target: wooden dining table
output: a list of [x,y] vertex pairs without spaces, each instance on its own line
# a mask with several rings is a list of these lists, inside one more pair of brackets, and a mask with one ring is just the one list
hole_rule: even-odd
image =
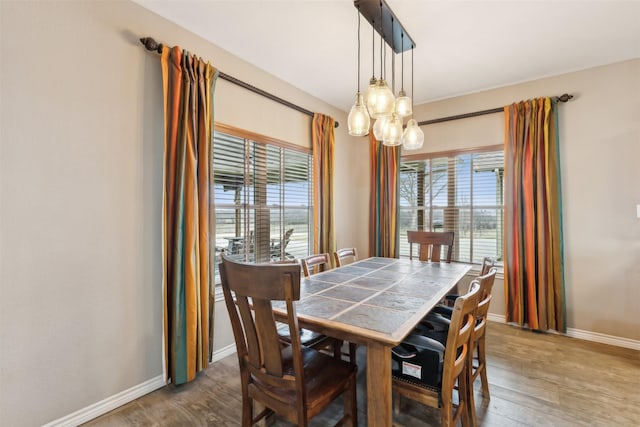
[[[392,426],[391,353],[391,349],[400,343],[419,322],[467,273],[472,268],[469,264],[431,262],[403,259],[373,257],[302,279],[300,300],[295,304],[300,326],[336,338],[366,346],[367,412],[367,426]],[[274,305],[274,313],[284,314],[283,306]]]

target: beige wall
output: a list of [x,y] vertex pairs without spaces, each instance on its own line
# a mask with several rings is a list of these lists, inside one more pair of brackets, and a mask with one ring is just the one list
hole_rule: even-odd
[[[0,2],[1,25],[0,278],[0,424],[10,426],[36,426],[55,420],[162,375],[161,236],[160,216],[162,181],[162,101],[159,56],[144,51],[137,39],[146,35],[185,47],[212,61],[221,70],[313,111],[330,114],[342,123],[336,132],[336,181],[349,183],[357,190],[367,189],[367,163],[347,162],[361,152],[360,141],[346,135],[346,114],[286,84],[130,2]],[[309,145],[311,118],[220,80],[216,86],[215,120],[298,144]],[[356,215],[337,215],[336,222],[338,244],[366,248],[366,229]],[[336,210],[353,213],[368,200],[368,194],[352,193],[350,187],[337,185]],[[233,343],[223,305],[216,304],[215,350]]]
[[[559,106],[559,129],[563,194],[565,272],[568,327],[640,341],[640,322],[636,315],[640,298],[640,220],[636,216],[636,206],[640,201],[640,59],[624,62],[428,104],[417,107],[415,115],[419,121],[497,107],[524,99],[568,93],[575,95],[574,101]],[[502,113],[424,126],[425,144],[422,151],[439,151],[504,143],[504,122]],[[496,285],[491,310],[494,314],[504,314],[504,285],[499,281]]]

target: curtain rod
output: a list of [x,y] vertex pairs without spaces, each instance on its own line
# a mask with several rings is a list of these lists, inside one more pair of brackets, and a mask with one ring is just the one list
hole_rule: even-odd
[[[468,113],[440,118],[429,120],[422,121],[418,122],[419,127],[420,126],[450,121],[485,115],[503,112],[504,111],[504,107],[495,108]],[[573,98],[573,95],[567,94],[566,93],[560,96],[554,97],[556,101],[562,102],[566,102]]]
[[[238,79],[219,70],[218,76],[222,79],[262,96],[276,102],[295,110],[312,117],[314,116],[314,112],[311,111],[292,103],[279,97],[254,86]],[[144,37],[139,39],[145,48],[150,51],[156,51],[159,55],[162,51],[162,43],[158,43],[152,37]],[[338,128],[339,122],[335,121],[334,127]]]

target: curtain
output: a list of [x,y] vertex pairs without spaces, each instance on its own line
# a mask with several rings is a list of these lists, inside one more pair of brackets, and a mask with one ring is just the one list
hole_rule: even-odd
[[334,119],[323,114],[315,113],[312,122],[312,146],[313,166],[313,197],[314,201],[313,212],[313,253],[333,253],[336,249],[336,240],[335,235],[333,193],[334,157],[335,138],[334,133]]
[[398,207],[398,198],[400,146],[385,146],[374,138],[373,132],[370,132],[370,188],[369,247],[370,256],[398,258],[399,252]]
[[209,302],[212,277],[213,252],[210,248],[210,228],[214,211],[212,207],[212,154],[213,92],[218,72],[213,67],[178,47],[169,48],[164,45],[161,62],[163,80],[164,110],[163,279],[165,362],[168,378],[175,384],[180,384],[193,380],[197,372],[207,367],[211,352],[210,323],[213,318]]
[[564,290],[561,185],[560,174],[556,101],[549,98],[541,98],[505,106],[505,267],[504,278],[507,321],[538,330],[552,329],[566,333],[565,295]]

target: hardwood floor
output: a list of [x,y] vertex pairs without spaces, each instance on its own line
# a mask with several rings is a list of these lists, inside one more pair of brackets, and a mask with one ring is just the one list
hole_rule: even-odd
[[[487,344],[488,372],[491,400],[482,400],[479,379],[475,386],[479,425],[485,426],[636,426],[640,424],[640,352],[556,335],[535,333],[492,322],[488,327]],[[180,387],[168,386],[143,397],[85,424],[92,427],[125,426],[238,426],[241,412],[237,359],[235,354],[214,364],[200,374],[195,382]],[[439,426],[439,411],[402,399],[400,415],[395,416],[394,421],[406,426]],[[313,420],[312,426],[330,426],[340,416],[342,403],[339,398],[333,406]],[[361,368],[358,379],[359,426],[366,426],[366,392],[364,372]],[[364,348],[358,348],[358,364],[362,367],[365,359]],[[276,418],[271,425],[286,426],[292,425]]]

